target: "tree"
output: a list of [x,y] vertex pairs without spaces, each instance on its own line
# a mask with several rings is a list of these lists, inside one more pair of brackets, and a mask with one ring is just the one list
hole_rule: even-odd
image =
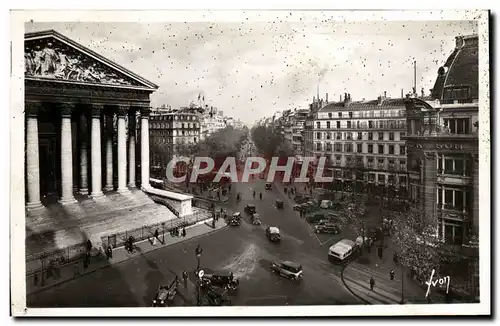
[[257,148],[264,156],[269,157],[277,156],[288,157],[293,156],[294,154],[293,148],[290,142],[284,138],[283,134],[280,133],[279,130],[269,126],[260,125],[253,128],[251,132],[252,139],[254,143]]
[[435,233],[436,229],[436,221],[432,219],[424,212],[415,209],[411,209],[405,212],[389,212],[392,223],[392,236],[398,258],[398,263],[404,267],[416,272],[417,276],[421,275],[428,278],[434,268],[437,274],[439,272],[440,256],[439,252],[440,248],[440,244]]

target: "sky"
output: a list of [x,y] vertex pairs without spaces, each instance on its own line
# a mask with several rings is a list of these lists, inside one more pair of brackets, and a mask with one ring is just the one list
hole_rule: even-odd
[[250,124],[263,117],[272,116],[274,112],[290,109],[307,109],[318,89],[322,98],[328,93],[329,101],[338,101],[341,94],[350,93],[352,100],[375,99],[386,91],[388,97],[401,97],[401,89],[407,94],[413,86],[413,61],[417,61],[417,89],[419,94],[422,87],[427,95],[437,76],[437,71],[453,50],[456,36],[477,33],[477,23],[472,21],[409,21],[345,22],[322,20],[288,22],[241,22],[107,23],[26,23],[25,30],[29,32],[53,29],[158,85],[159,89],[151,95],[151,106],[157,107],[163,104],[175,107],[187,106],[191,102],[197,103],[199,93],[205,100],[205,104],[219,108],[226,114]]

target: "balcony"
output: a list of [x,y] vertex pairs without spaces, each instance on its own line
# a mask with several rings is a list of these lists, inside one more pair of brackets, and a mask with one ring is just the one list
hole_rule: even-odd
[[459,186],[467,186],[471,184],[472,182],[472,178],[470,177],[458,175],[444,174],[438,174],[437,179],[437,183],[439,184],[443,184]]

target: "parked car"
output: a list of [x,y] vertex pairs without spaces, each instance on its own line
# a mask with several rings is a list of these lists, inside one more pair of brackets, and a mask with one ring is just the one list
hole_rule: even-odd
[[245,204],[244,211],[247,213],[251,215],[255,213],[256,213],[256,209],[255,205],[251,204],[247,204],[246,206]]
[[206,287],[215,286],[224,288],[231,291],[237,290],[239,285],[239,281],[234,277],[232,272],[222,271],[224,272],[218,272],[209,274],[209,273],[203,275],[201,279],[201,286]]
[[324,209],[328,209],[332,207],[333,204],[332,201],[328,200],[322,200],[320,204],[320,208]]
[[252,224],[255,225],[261,225],[260,215],[256,213],[255,212],[252,216]]
[[266,183],[265,188],[267,190],[272,190],[272,184],[270,183]]
[[266,229],[266,237],[272,242],[277,243],[281,241],[281,237],[279,229],[277,227],[273,227],[271,226]]
[[293,210],[296,211],[300,211],[302,210],[302,206],[298,204],[294,204],[296,205],[293,205]]
[[327,214],[327,219],[331,222],[341,224],[345,224],[347,221],[346,217],[340,215],[335,213],[331,213]]
[[307,222],[312,223],[314,223],[313,224],[325,219],[325,215],[323,214],[317,213],[306,217]]
[[344,263],[348,261],[352,258],[355,257],[358,252],[358,247],[355,241],[344,239],[329,247],[328,256],[330,261],[341,263]]
[[303,269],[301,265],[297,263],[290,261],[274,261],[271,266],[271,270],[275,273],[279,275],[290,279],[291,280],[301,280],[303,277]]
[[282,200],[276,200],[276,208],[278,209],[282,209],[284,208],[284,204]]
[[341,233],[341,229],[339,225],[338,224],[330,223],[323,223],[325,224],[320,224],[316,225],[315,230],[316,233],[322,233],[337,234]]
[[240,212],[236,212],[230,217],[228,225],[229,224],[231,226],[239,226],[241,223],[241,214]]

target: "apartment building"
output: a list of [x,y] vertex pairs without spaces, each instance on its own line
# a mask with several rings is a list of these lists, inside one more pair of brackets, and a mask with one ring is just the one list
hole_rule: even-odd
[[406,147],[404,138],[406,131],[406,112],[404,98],[389,99],[385,93],[376,100],[366,101],[352,101],[350,94],[345,93],[341,101],[324,104],[312,111],[304,126],[304,138],[305,156],[327,157],[328,169],[332,174],[336,182],[352,183],[358,186],[366,182],[370,187],[378,188],[388,186],[396,189],[406,190],[407,181],[406,166]]
[[[198,114],[179,111],[166,113],[151,113],[150,118],[149,130],[150,136],[150,146],[159,146],[164,149],[160,151],[151,150],[151,159],[153,163],[163,164],[165,161],[165,157],[155,157],[159,155],[165,155],[166,152],[171,156],[175,154],[184,146],[197,143],[200,139],[200,124]],[[166,158],[169,160],[171,157]]]

